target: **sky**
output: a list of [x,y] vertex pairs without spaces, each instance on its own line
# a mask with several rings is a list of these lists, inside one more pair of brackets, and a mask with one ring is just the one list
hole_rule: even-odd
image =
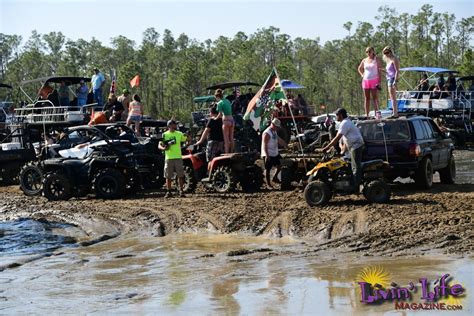
[[429,1],[407,0],[377,1],[373,0],[359,1],[341,0],[329,1],[314,0],[298,1],[265,0],[255,1],[242,0],[238,1],[226,0],[215,1],[183,0],[174,1],[166,0],[101,0],[0,0],[0,33],[21,35],[25,42],[33,29],[42,34],[60,30],[67,38],[75,40],[81,38],[89,40],[94,36],[105,45],[110,45],[110,38],[120,35],[130,38],[140,45],[143,31],[152,26],[162,35],[164,29],[170,29],[175,37],[182,33],[198,40],[215,39],[221,35],[231,37],[240,31],[250,34],[262,28],[272,26],[278,27],[282,33],[288,34],[293,38],[299,37],[315,39],[320,37],[321,43],[331,40],[342,38],[348,34],[342,25],[348,21],[353,22],[354,27],[361,21],[377,24],[375,17],[380,6],[387,5],[396,9],[398,13],[406,12],[415,14],[423,4],[430,3],[436,12],[454,13],[457,19],[465,18],[474,15],[474,1],[459,0]]

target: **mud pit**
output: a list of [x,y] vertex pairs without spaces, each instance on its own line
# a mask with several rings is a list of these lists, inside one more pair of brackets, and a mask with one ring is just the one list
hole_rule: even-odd
[[328,206],[321,208],[309,208],[302,197],[301,189],[285,192],[265,190],[255,194],[238,193],[223,195],[202,192],[182,198],[163,199],[164,192],[149,192],[126,199],[110,201],[91,199],[75,199],[65,202],[49,202],[43,197],[26,198],[17,187],[0,187],[0,221],[29,218],[68,223],[83,228],[87,237],[79,241],[84,245],[91,241],[99,241],[127,233],[137,233],[152,236],[161,236],[183,232],[196,232],[237,233],[256,236],[278,237],[293,236],[306,245],[299,253],[310,255],[326,250],[358,256],[399,256],[443,253],[468,255],[473,253],[473,225],[472,221],[474,200],[473,168],[474,152],[463,151],[457,154],[458,168],[461,172],[460,184],[446,186],[436,182],[432,189],[427,191],[417,190],[413,184],[394,184],[391,202],[385,205],[370,205],[360,196],[335,197]]

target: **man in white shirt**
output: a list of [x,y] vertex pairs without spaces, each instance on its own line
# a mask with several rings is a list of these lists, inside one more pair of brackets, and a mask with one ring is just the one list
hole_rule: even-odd
[[98,104],[98,106],[102,106],[103,102],[102,89],[106,81],[104,76],[99,70],[96,66],[94,69],[94,74],[91,79],[92,88],[91,89],[94,95],[94,99]]
[[272,184],[270,180],[270,174],[273,167],[277,168],[276,172],[273,178],[273,182],[279,183],[278,175],[281,170],[281,157],[279,153],[279,145],[286,147],[286,144],[283,139],[278,136],[277,131],[281,126],[281,122],[276,117],[272,121],[270,126],[263,132],[262,137],[261,157],[264,159],[266,180],[269,187],[273,188]]
[[337,144],[341,138],[346,146],[350,154],[354,183],[354,188],[357,193],[359,192],[359,187],[362,176],[361,164],[364,147],[364,141],[360,131],[348,117],[347,112],[344,108],[340,108],[335,111],[337,121],[341,122],[336,137],[332,139],[330,143],[320,151],[325,152]]

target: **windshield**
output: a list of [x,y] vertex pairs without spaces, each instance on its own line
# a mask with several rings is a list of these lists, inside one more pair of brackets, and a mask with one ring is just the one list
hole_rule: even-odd
[[360,129],[363,137],[365,141],[383,141],[385,133],[386,140],[410,140],[410,135],[408,123],[405,121],[384,121],[383,127],[379,126],[378,122],[375,121],[373,122],[361,124]]

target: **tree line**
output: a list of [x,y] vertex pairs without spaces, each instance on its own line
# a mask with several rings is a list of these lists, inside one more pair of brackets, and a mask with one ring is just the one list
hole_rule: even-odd
[[[189,119],[189,112],[200,106],[192,102],[193,97],[207,94],[206,87],[212,84],[233,80],[248,80],[263,84],[274,65],[283,79],[291,79],[306,87],[302,92],[309,104],[315,105],[317,109],[324,103],[329,111],[343,105],[354,113],[363,112],[363,97],[357,68],[367,46],[373,46],[380,57],[382,47],[390,45],[400,59],[402,67],[415,66],[436,66],[459,70],[464,75],[474,75],[472,38],[474,27],[474,16],[457,20],[454,14],[434,12],[432,5],[425,4],[414,14],[397,12],[394,8],[383,6],[378,9],[375,25],[367,22],[347,22],[342,26],[347,32],[346,37],[321,43],[318,37],[311,39],[298,37],[294,39],[272,26],[258,30],[251,34],[239,32],[232,37],[221,36],[214,40],[199,41],[182,34],[176,37],[167,28],[161,34],[153,28],[145,29],[140,44],[121,35],[112,38],[108,45],[93,38],[89,41],[83,39],[71,40],[60,32],[41,34],[34,30],[25,42],[21,36],[0,34],[0,82],[16,85],[24,80],[53,75],[91,76],[93,67],[97,66],[107,76],[113,68],[117,75],[117,87],[119,92],[124,88],[130,88],[129,81],[138,73],[141,78],[140,86],[132,91],[139,93],[145,106],[146,113],[157,118],[166,118],[174,115],[181,119]],[[386,100],[386,87],[380,98]],[[108,76],[108,86],[112,82]]]

